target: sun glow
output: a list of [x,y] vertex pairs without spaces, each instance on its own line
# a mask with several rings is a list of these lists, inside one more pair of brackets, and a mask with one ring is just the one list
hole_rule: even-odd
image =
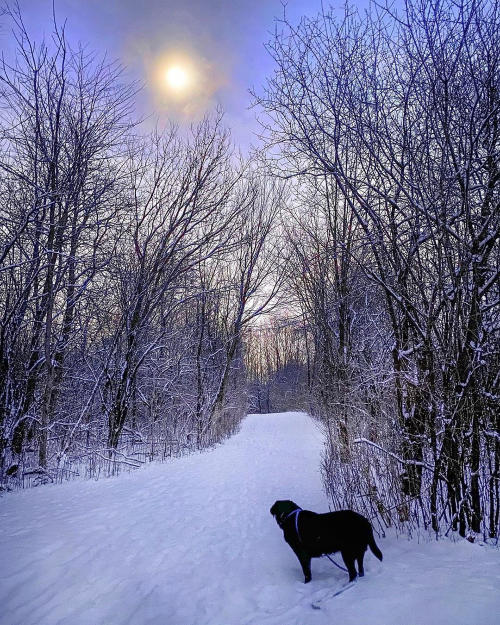
[[173,66],[167,69],[165,76],[167,83],[172,89],[177,90],[181,90],[186,87],[189,81],[189,78],[186,70],[179,66]]
[[225,74],[211,62],[193,50],[187,49],[171,49],[147,58],[148,82],[151,86],[154,98],[154,106],[157,112],[169,119],[177,121],[200,120],[208,110],[213,109],[216,102],[215,95],[220,88],[225,84]]

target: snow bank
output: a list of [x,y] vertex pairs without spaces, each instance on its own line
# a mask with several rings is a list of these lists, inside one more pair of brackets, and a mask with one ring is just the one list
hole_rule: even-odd
[[[275,499],[291,498],[304,508],[327,511],[318,468],[323,439],[312,420],[300,413],[247,416],[240,433],[211,451],[147,466],[136,472],[97,482],[76,482],[10,494],[0,499],[0,625],[317,625],[337,623],[344,625],[497,625],[500,621],[500,560],[498,550],[462,542],[423,542],[376,538],[385,558],[381,565],[368,551],[365,561],[367,575],[341,596],[331,597],[348,579],[326,559],[312,560],[313,582],[304,586],[299,564],[268,511]],[[313,610],[310,603],[320,601],[321,610]]]

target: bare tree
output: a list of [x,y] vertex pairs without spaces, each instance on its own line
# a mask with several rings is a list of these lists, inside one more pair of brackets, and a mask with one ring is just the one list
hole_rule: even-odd
[[254,173],[248,176],[241,188],[238,202],[243,208],[237,230],[235,253],[229,264],[225,267],[223,279],[229,288],[220,314],[227,338],[224,369],[221,376],[220,383],[211,408],[211,419],[221,419],[231,368],[241,348],[244,330],[262,314],[272,309],[279,289],[281,272],[277,252],[276,241],[272,236],[272,229],[279,211],[283,205],[283,187],[275,182]]
[[115,450],[129,412],[138,371],[149,354],[161,345],[170,316],[185,295],[182,278],[203,260],[221,252],[230,242],[232,225],[241,208],[231,201],[233,189],[241,175],[231,166],[231,152],[228,134],[221,125],[222,118],[219,114],[213,121],[206,119],[194,129],[191,143],[182,141],[173,127],[166,136],[156,137],[136,154],[128,155],[131,220],[127,228],[130,236],[125,238],[123,254],[117,256],[117,270],[120,292],[119,319],[112,344],[114,355],[106,374],[106,407],[109,423],[108,447]]

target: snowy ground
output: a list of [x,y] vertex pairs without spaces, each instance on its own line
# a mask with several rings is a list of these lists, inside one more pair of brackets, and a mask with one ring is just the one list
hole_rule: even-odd
[[[327,508],[318,470],[321,436],[312,421],[304,414],[288,413],[273,415],[250,415],[244,422],[240,433],[212,451],[146,467],[134,473],[98,482],[70,483],[10,494],[0,499],[0,625],[332,625],[498,625],[500,621],[500,551],[467,543],[376,539],[385,556],[382,564],[368,551],[365,560],[366,576],[339,597],[330,596],[347,581],[347,575],[324,558],[312,560],[313,582],[304,586],[300,566],[268,511],[275,499],[292,499],[303,507],[325,512]],[[312,609],[311,602],[321,601],[321,610]]]

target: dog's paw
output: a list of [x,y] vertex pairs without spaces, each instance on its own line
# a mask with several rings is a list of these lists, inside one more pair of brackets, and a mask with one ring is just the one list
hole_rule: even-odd
[[312,576],[307,576],[309,577],[305,577],[304,582],[306,584],[310,582],[312,578],[310,577]]

